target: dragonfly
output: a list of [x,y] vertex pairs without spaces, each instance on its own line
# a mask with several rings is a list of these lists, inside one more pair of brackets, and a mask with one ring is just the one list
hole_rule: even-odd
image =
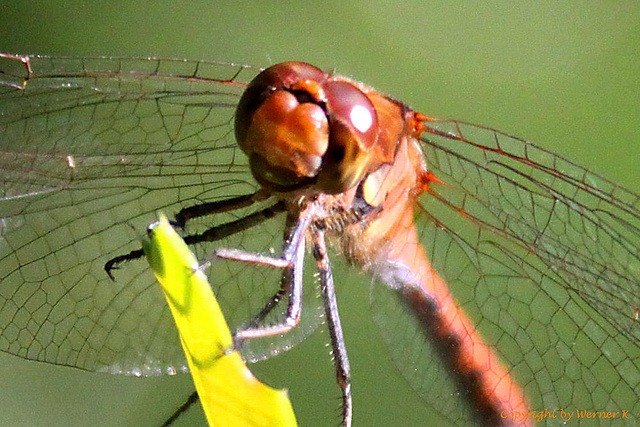
[[537,145],[484,126],[426,116],[362,83],[296,61],[262,69],[238,64],[150,58],[73,58],[0,54],[0,350],[19,357],[92,371],[142,376],[174,374],[187,371],[178,337],[158,286],[140,258],[138,234],[161,211],[175,213],[173,222],[202,259],[209,259],[213,286],[245,358],[253,362],[278,354],[305,339],[321,323],[328,328],[342,402],[343,424],[359,418],[351,403],[351,375],[334,286],[347,286],[332,274],[332,265],[342,260],[361,271],[370,289],[373,316],[401,373],[426,404],[457,425],[527,425],[568,420],[632,423],[639,416],[640,354],[638,321],[640,256],[640,196]]

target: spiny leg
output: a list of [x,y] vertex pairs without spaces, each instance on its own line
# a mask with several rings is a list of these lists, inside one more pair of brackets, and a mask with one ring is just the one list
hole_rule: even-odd
[[184,228],[187,222],[192,219],[204,216],[236,210],[250,206],[256,202],[266,200],[266,196],[261,191],[254,193],[217,201],[198,204],[181,210],[176,214],[171,224],[176,227]]
[[165,420],[161,426],[162,427],[166,427],[171,425],[181,416],[193,405],[198,402],[199,398],[197,391],[193,391],[189,396],[185,402],[177,409],[173,413],[170,417]]
[[312,233],[313,252],[317,265],[320,279],[320,283],[332,348],[332,350],[336,372],[337,382],[342,392],[342,413],[344,426],[351,426],[352,420],[352,407],[351,386],[350,367],[340,320],[333,279],[329,259],[327,254],[324,231],[319,228]]
[[[183,237],[185,242],[189,245],[207,241],[217,241],[255,226],[273,217],[279,213],[285,211],[285,204],[279,201],[278,203],[234,221],[219,225],[211,228],[202,233]],[[143,249],[138,249],[123,255],[116,256],[105,263],[104,269],[112,280],[114,280],[113,271],[119,268],[122,263],[142,258],[144,255]]]
[[[228,259],[249,262],[276,267],[284,269],[280,287],[277,292],[273,295],[258,315],[249,323],[247,328],[234,332],[234,342],[236,346],[241,346],[241,340],[263,337],[281,334],[290,330],[298,324],[302,305],[302,280],[304,260],[305,241],[304,236],[310,225],[313,217],[308,209],[303,211],[293,220],[289,220],[285,237],[285,241],[281,257],[277,258],[233,249],[218,249],[213,256]],[[260,326],[261,322],[278,304],[285,294],[289,295],[287,308],[283,320],[277,324]]]

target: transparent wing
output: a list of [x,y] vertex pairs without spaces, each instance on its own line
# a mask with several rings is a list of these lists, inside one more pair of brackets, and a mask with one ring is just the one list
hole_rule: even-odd
[[[602,316],[608,325],[637,346],[640,342],[640,327],[637,317],[640,297],[640,196],[535,145],[491,129],[453,121],[428,122],[434,133],[426,135],[424,147],[428,165],[445,184],[433,187],[432,198],[423,203],[424,209],[431,210],[438,204],[461,213],[481,230],[500,236],[522,250],[519,259],[541,262],[538,274],[546,274],[572,295],[577,297]],[[480,235],[477,243],[467,238],[477,249],[484,239]],[[442,224],[447,224],[443,216],[439,215]]]
[[[169,311],[144,261],[127,263],[115,272],[116,282],[109,281],[103,266],[111,258],[141,247],[138,238],[161,210],[171,216],[184,207],[250,193],[257,190],[242,154],[236,146],[232,128],[235,106],[245,86],[260,70],[246,66],[192,61],[147,59],[22,57],[1,55],[0,68],[0,349],[25,358],[86,369],[146,375],[179,371],[184,367],[182,352]],[[213,263],[214,284],[232,328],[249,321],[278,287],[280,272],[222,261]],[[239,247],[260,252],[281,249],[283,219],[275,218],[251,231],[251,240],[242,234],[215,243],[220,246]],[[255,207],[189,222],[186,232],[190,234],[242,217]],[[213,248],[211,244],[197,247],[198,256],[204,259]]]
[[[417,221],[422,243],[436,271],[441,274],[464,309],[473,318],[486,341],[496,346],[501,357],[524,388],[533,410],[567,410],[618,411],[619,416],[626,409],[633,418],[640,416],[637,391],[640,386],[640,324],[637,317],[640,304],[640,201],[639,196],[535,145],[490,129],[454,121],[425,121],[428,130],[422,135],[427,167],[442,183],[434,183],[421,199]],[[387,304],[384,311],[396,313],[378,318],[398,365],[412,385],[442,414],[453,419],[452,393],[442,393],[446,377],[428,344],[416,339],[418,328],[403,307]],[[545,418],[540,421],[555,425],[558,419]]]

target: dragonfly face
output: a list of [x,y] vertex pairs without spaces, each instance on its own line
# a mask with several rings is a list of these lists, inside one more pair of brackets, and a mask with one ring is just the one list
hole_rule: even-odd
[[289,62],[270,67],[253,80],[240,100],[236,116],[235,131],[239,145],[249,156],[253,174],[263,186],[279,191],[286,191],[297,187],[314,185],[317,191],[331,194],[340,193],[352,188],[377,165],[391,160],[391,153],[399,137],[399,132],[386,138],[379,128],[392,123],[379,123],[375,105],[361,90],[346,80],[328,75],[314,66],[297,62]]
[[[112,284],[102,269],[107,261],[138,248],[128,225],[143,229],[157,209],[172,212],[200,203],[235,199],[234,209],[214,215],[211,221],[232,231],[200,249],[202,257],[218,246],[258,254],[283,245],[282,228],[292,233],[298,223],[304,232],[299,241],[310,241],[325,286],[330,280],[323,234],[333,235],[349,260],[374,275],[375,315],[399,367],[426,402],[456,423],[470,422],[480,413],[486,423],[500,406],[524,412],[520,382],[532,410],[595,410],[640,414],[635,392],[640,384],[637,317],[638,225],[637,196],[543,149],[491,129],[425,117],[363,85],[304,64],[261,75],[252,98],[240,98],[259,70],[211,63],[153,60],[4,57],[0,96],[3,190],[0,212],[3,221],[0,245],[0,348],[21,357],[94,370],[148,375],[182,370],[180,348],[167,311],[155,298],[162,298],[141,263],[129,262],[116,272],[117,284]],[[248,268],[245,262],[217,263],[220,300],[230,302],[225,312],[239,327],[252,319],[277,288],[279,268]],[[286,208],[254,208],[259,196],[246,203],[242,195],[266,193],[282,201]],[[333,106],[331,92],[355,87],[356,104]],[[444,284],[467,293],[461,304],[475,314],[473,322],[461,311]],[[313,326],[304,326],[310,302],[304,299],[298,336],[300,340]],[[202,235],[210,224],[188,219],[187,232]],[[234,119],[237,138],[249,158],[249,164],[230,136]],[[350,119],[354,105],[365,105],[357,121]],[[343,363],[340,380],[343,387],[349,374]],[[278,120],[283,111],[292,113],[283,126]],[[262,142],[273,136],[277,142],[265,147]],[[255,222],[236,222],[255,214]],[[259,191],[249,171],[266,190]],[[287,211],[284,225],[276,213]],[[482,341],[473,324],[488,337]]]

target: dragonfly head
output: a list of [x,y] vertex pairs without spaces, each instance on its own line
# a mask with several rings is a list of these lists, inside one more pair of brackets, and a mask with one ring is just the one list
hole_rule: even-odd
[[248,156],[253,175],[262,186],[270,190],[282,192],[313,185],[320,191],[328,193],[340,193],[354,186],[369,172],[378,135],[378,119],[375,107],[366,94],[353,83],[343,78],[336,78],[309,64],[298,62],[285,62],[266,69],[251,82],[240,99],[236,113],[235,130],[237,140],[241,148]]

